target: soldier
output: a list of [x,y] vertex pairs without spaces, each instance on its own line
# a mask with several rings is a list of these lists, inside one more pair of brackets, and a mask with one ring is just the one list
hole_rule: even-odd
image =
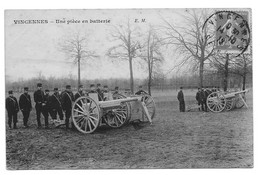
[[65,112],[65,121],[66,129],[69,129],[69,120],[71,116],[72,105],[74,100],[74,96],[72,92],[71,87],[72,86],[68,85],[67,84],[66,89],[62,94],[62,98],[61,103],[62,101],[62,107]]
[[115,88],[114,94],[118,94],[119,92],[119,87],[117,85]]
[[104,85],[102,93],[103,101],[106,101],[108,97],[109,96],[104,95],[107,94],[109,93],[108,86],[106,85]]
[[180,91],[178,93],[177,98],[179,101],[179,106],[180,112],[185,112],[185,106],[184,95],[182,89],[184,88],[180,87]]
[[37,122],[38,128],[41,128],[42,127],[41,122],[41,114],[43,114],[43,108],[42,108],[44,104],[44,92],[42,90],[42,85],[43,84],[39,83],[37,85],[37,91],[34,92],[35,110],[36,109]]
[[206,90],[203,88],[202,87],[201,92],[202,106],[202,110],[206,112],[207,112],[207,106],[206,102],[207,98]]
[[83,89],[83,85],[79,85],[78,91],[75,95],[75,102],[79,97],[84,96]]
[[29,118],[30,112],[32,109],[31,97],[30,96],[28,93],[28,87],[24,87],[24,93],[22,94],[21,95],[19,99],[19,105],[23,115],[23,119],[24,127],[27,128],[29,127],[27,123]]
[[61,120],[63,120],[64,116],[63,118],[62,106],[60,97],[59,93],[58,88],[54,88],[54,92],[52,96],[50,98],[51,114],[53,120],[56,121],[57,121],[57,113],[58,113],[60,121]]
[[135,94],[136,95],[148,94],[148,93],[144,91],[142,86],[140,84],[139,89]]
[[49,128],[49,124],[48,120],[50,114],[51,117],[51,112],[50,107],[51,109],[51,104],[49,103],[51,103],[50,99],[49,90],[47,89],[46,88],[44,98],[44,102],[42,108],[43,113],[45,122],[45,128],[47,129]]
[[202,108],[202,101],[201,94],[201,90],[202,89],[198,88],[198,92],[196,94],[196,99],[198,103],[199,109],[198,107],[199,111],[202,110],[203,106]]
[[101,88],[101,84],[99,82],[97,85],[96,92],[98,93],[98,97],[99,101],[102,101],[103,100],[103,96]]
[[17,114],[19,110],[19,108],[17,100],[13,95],[13,91],[11,89],[9,92],[8,90],[9,97],[6,98],[6,108],[8,115],[8,121],[9,129],[11,129],[12,127],[12,121],[13,123],[13,128],[15,129],[17,129],[17,124],[16,126],[17,120]]

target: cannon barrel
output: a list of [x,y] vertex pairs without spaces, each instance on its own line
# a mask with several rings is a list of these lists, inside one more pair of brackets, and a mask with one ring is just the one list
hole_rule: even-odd
[[246,90],[234,92],[229,93],[225,94],[224,95],[225,98],[230,98],[234,97],[238,94],[240,94],[245,93],[249,91],[247,88]]
[[134,101],[141,101],[141,98],[143,97],[139,96],[137,97],[130,97],[122,99],[118,99],[109,101],[100,101],[99,103],[101,108],[106,108],[120,106],[122,103]]

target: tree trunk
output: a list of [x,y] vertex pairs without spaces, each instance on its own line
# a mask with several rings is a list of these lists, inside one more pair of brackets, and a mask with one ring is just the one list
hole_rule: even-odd
[[147,48],[147,56],[148,70],[148,92],[151,96],[151,68],[150,53],[150,32],[149,34]]
[[78,88],[81,82],[81,81],[80,78],[81,80],[80,73],[80,59],[81,59],[79,55],[78,58]]
[[132,95],[134,92],[134,87],[133,74],[132,62],[132,58],[130,57],[129,56],[129,61],[130,75],[130,88]]
[[244,74],[243,77],[243,83],[242,90],[245,90],[246,80],[246,74]]
[[228,84],[228,78],[229,72],[228,68],[229,64],[229,54],[226,54],[226,61],[224,67],[224,74],[223,87],[224,85],[223,89],[226,93],[227,90]]
[[203,88],[203,78],[204,66],[204,62],[202,61],[200,61],[199,75],[200,79],[200,88]]

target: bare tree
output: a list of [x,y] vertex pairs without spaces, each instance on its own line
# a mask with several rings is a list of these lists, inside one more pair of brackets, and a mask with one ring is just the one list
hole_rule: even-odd
[[75,33],[69,37],[62,40],[59,44],[61,51],[67,55],[69,59],[73,59],[73,63],[76,64],[78,64],[78,87],[81,83],[81,79],[80,75],[81,67],[81,62],[84,60],[92,59],[94,58],[98,58],[99,56],[93,51],[89,50],[88,45],[88,39],[86,35],[83,35],[78,32],[76,33]]
[[166,24],[165,28],[165,32],[166,36],[165,39],[167,42],[167,44],[174,44],[176,51],[179,55],[180,61],[176,67],[180,67],[188,63],[188,64],[193,65],[193,69],[198,68],[199,70],[200,82],[199,84],[202,88],[203,84],[203,76],[205,61],[209,59],[214,53],[214,49],[215,39],[212,34],[214,31],[207,25],[203,26],[205,21],[208,16],[206,12],[207,11],[194,9],[190,11],[186,10],[186,14],[182,15],[183,19],[183,26],[173,24],[164,19],[163,19]]
[[162,42],[155,30],[151,25],[149,27],[148,34],[146,37],[146,41],[144,44],[143,48],[143,52],[146,52],[146,54],[142,54],[140,57],[147,63],[148,71],[148,92],[151,96],[151,88],[152,84],[153,76],[156,70],[155,69],[159,67],[160,63],[162,63],[164,60],[163,54],[161,52],[160,48],[162,44]]
[[236,57],[236,59],[234,63],[233,65],[232,63],[231,69],[231,73],[233,73],[241,76],[242,78],[242,89],[245,90],[246,80],[247,75],[252,73],[252,58],[251,54],[243,54],[238,57]]
[[130,87],[132,94],[134,91],[133,71],[133,59],[137,57],[137,50],[140,49],[140,45],[136,38],[139,36],[137,29],[130,25],[130,21],[129,18],[125,26],[121,24],[116,26],[113,26],[113,28],[110,33],[112,37],[114,42],[118,43],[118,44],[108,49],[107,54],[109,57],[114,58],[126,60],[129,62],[130,78]]

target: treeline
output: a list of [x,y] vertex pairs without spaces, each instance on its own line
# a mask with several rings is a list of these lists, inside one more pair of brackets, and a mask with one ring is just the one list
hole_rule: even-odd
[[[73,90],[77,90],[77,83],[78,83],[76,78],[59,78],[51,77],[47,78],[43,77],[36,77],[26,80],[20,79],[14,82],[6,82],[6,91],[11,90],[18,92],[22,92],[24,87],[29,87],[30,91],[36,90],[36,84],[40,82],[43,84],[43,89],[53,90],[54,87],[58,87],[60,90],[64,90],[66,85],[68,84],[72,86]],[[153,77],[152,86],[151,86],[153,90],[164,90],[173,89],[177,90],[181,86],[187,89],[193,89],[198,87],[200,79],[199,80],[199,75],[187,75],[173,76],[170,78],[166,78],[163,74]],[[90,84],[95,84],[100,83],[102,86],[106,85],[112,90],[117,86],[122,90],[130,90],[130,84],[129,79],[109,78],[111,79],[93,79],[95,80],[82,79],[81,84],[83,84],[86,89],[89,89]],[[223,89],[223,80],[224,78],[222,74],[217,72],[204,72],[204,86],[210,86],[208,87],[217,86]],[[235,88],[242,89],[242,83],[243,81],[240,75],[234,74],[230,74],[229,77],[228,88]],[[135,87],[135,91],[141,84],[147,91],[148,87],[148,79],[134,79]],[[248,74],[246,80],[246,84],[247,88],[252,86],[252,74]]]

